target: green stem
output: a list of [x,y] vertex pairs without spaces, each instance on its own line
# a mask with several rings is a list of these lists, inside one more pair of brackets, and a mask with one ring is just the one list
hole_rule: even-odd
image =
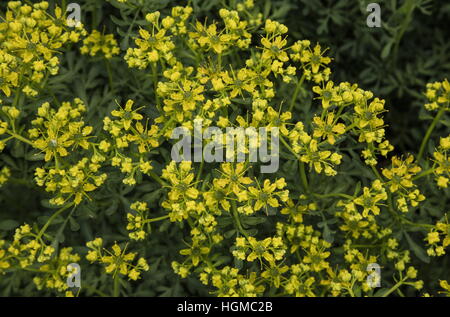
[[[388,198],[387,196],[388,207],[388,211],[396,218],[398,218],[398,216],[396,212],[395,211],[392,200],[392,195],[389,189],[387,189],[386,191]],[[382,176],[376,168],[375,166],[371,165],[371,168],[377,178],[381,181],[383,180]],[[372,146],[373,148],[373,144],[369,144]]]
[[375,245],[368,245],[358,244],[354,244],[356,245],[351,245],[352,248],[375,248],[383,246],[379,244],[377,245],[373,244]]
[[102,297],[107,297],[109,296],[104,293],[94,288],[89,286],[83,285],[82,289],[83,288],[85,288],[90,291],[94,293],[98,293],[97,294]]
[[338,112],[337,112],[335,117],[332,123],[333,125],[334,126],[338,121],[339,120],[342,113],[345,107],[345,105],[341,105],[343,106],[340,106]]
[[73,202],[69,204],[65,206],[64,206],[58,210],[50,217],[42,228],[39,232],[37,236],[36,240],[39,240],[45,232],[48,227],[53,221],[53,220],[63,212],[75,204]]
[[151,65],[152,73],[152,78],[154,89],[154,91],[156,103],[157,108],[161,111],[160,106],[159,97],[157,93],[158,84],[158,80],[157,67],[156,63],[152,63]]
[[114,277],[114,282],[113,297],[119,297],[119,286],[120,278],[117,272],[116,271],[116,275]]
[[321,198],[336,197],[340,197],[345,198],[351,200],[353,200],[354,197],[346,194],[340,193],[335,193],[323,194],[319,194],[313,193],[313,195],[318,197]]
[[169,218],[169,215],[164,215],[166,216],[163,216],[155,218],[148,219],[144,222],[148,223],[155,222],[167,219]]
[[280,136],[280,139],[284,146],[299,160],[300,160],[300,157],[298,155],[290,146],[284,139],[284,138]]
[[352,129],[356,126],[356,124],[354,121],[351,125],[347,126],[344,133],[345,133]]
[[12,107],[16,108],[19,102],[21,94],[21,90],[20,89],[21,87],[19,86],[16,92],[16,94],[13,101]]
[[34,146],[33,142],[25,138],[20,135],[8,130],[9,131],[5,131],[13,137],[17,139],[34,147]]
[[217,71],[220,72],[222,67],[222,54],[218,54],[217,59],[218,63],[218,67]]
[[204,164],[204,162],[203,157],[198,171],[198,173],[196,178],[196,182],[199,182],[201,177]]
[[307,178],[305,170],[305,166],[304,162],[299,162],[299,167],[300,177],[302,184],[303,185],[306,192],[309,192],[309,187]]
[[355,295],[351,287],[347,288],[348,291],[350,296],[353,297],[355,297]]
[[110,62],[107,58],[105,61],[108,77],[109,84],[111,91],[113,88],[113,80],[111,66]]
[[75,207],[73,207],[69,214],[65,219],[65,220],[59,228],[56,233],[55,238],[52,242],[51,245],[53,248],[54,246],[55,250],[59,243],[59,238],[65,229],[66,226],[70,218],[74,212],[75,211]]
[[406,224],[416,227],[420,227],[430,229],[434,228],[434,226],[429,224],[417,223],[412,222],[405,218],[400,216],[400,220]]
[[299,162],[299,169],[300,177],[302,184],[304,187],[305,191],[309,192],[309,187],[307,178],[305,170],[305,166],[304,162],[301,161],[299,156],[298,155],[282,137],[280,135],[280,139],[284,146],[296,157]]
[[377,170],[375,166],[371,165],[371,168],[377,178],[378,178],[381,182],[383,178],[382,177],[378,170]]
[[238,231],[243,235],[246,237],[248,237],[248,235],[244,228],[243,228],[241,223],[240,220],[235,201],[231,201],[232,209],[232,213],[236,223]]
[[40,273],[49,273],[46,271],[34,268],[24,267],[26,268],[21,268],[21,270],[23,270],[31,272]]
[[431,168],[427,170],[422,172],[422,173],[412,178],[412,181],[414,181],[421,178],[433,173],[435,172],[434,168]]
[[406,276],[405,278],[401,280],[397,283],[394,286],[381,296],[382,297],[386,297],[399,288],[407,278]]
[[156,181],[162,186],[164,187],[165,186],[169,186],[169,184],[163,180],[155,173],[151,171],[150,172],[149,170],[148,175],[151,177]]
[[416,1],[414,0],[406,0],[404,4],[400,7],[398,8],[398,12],[402,12],[404,15],[404,17],[401,23],[399,30],[395,35],[394,42],[395,40],[395,45],[393,51],[393,62],[396,63],[397,61],[398,56],[398,52],[401,40],[402,39],[412,20],[414,9],[415,11],[416,5]]
[[292,97],[289,108],[289,112],[292,112],[294,105],[298,95],[300,89],[303,83],[305,78],[305,74],[303,74],[299,82],[297,83],[296,88]]
[[420,146],[419,155],[418,153],[417,160],[415,161],[419,162],[423,155],[424,151],[432,132],[436,126],[440,119],[444,113],[446,109],[445,107],[442,107],[438,112],[436,116],[429,127],[424,137]]
[[165,135],[164,134],[164,133],[175,120],[174,116],[173,118],[172,116],[164,125],[159,131],[158,134],[160,137]]

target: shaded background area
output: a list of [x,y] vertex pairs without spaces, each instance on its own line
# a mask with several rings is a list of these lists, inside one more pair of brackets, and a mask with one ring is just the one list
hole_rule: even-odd
[[[346,81],[359,84],[360,88],[373,91],[376,96],[386,100],[387,137],[396,148],[397,153],[416,152],[429,123],[430,116],[423,109],[425,83],[450,77],[450,2],[446,0],[386,0],[380,1],[350,0],[255,0],[256,9],[263,13],[263,19],[271,18],[289,26],[289,40],[308,39],[330,48],[332,79],[337,82]],[[148,106],[154,98],[152,84],[144,74],[129,69],[121,57],[115,57],[111,62],[116,81],[114,87],[106,87],[108,77],[102,60],[83,56],[73,47],[61,57],[60,75],[49,79],[49,85],[54,95],[48,97],[44,92],[31,108],[50,98],[65,100],[78,96],[88,104],[89,111],[87,119],[99,132],[102,118],[115,107],[115,98],[120,103],[130,98]],[[123,52],[130,46],[139,26],[145,24],[144,15],[159,9],[164,16],[176,5],[192,5],[197,18],[217,19],[217,11],[224,6],[234,7],[238,1],[202,0],[183,1],[165,0],[133,0],[140,10],[127,9],[115,1],[86,0],[68,1],[49,1],[50,5],[75,2],[81,5],[83,22],[89,31],[94,29],[116,34]],[[123,228],[123,217],[130,202],[139,199],[157,203],[162,194],[153,184],[141,184],[131,193],[127,185],[113,191],[106,187],[95,199],[97,205],[82,205],[70,220],[66,236],[62,234],[58,239],[68,245],[80,245],[75,251],[82,250],[81,243],[93,239],[100,231],[105,239],[120,241],[126,239],[127,233]],[[42,226],[51,213],[43,191],[33,183],[33,173],[36,163],[23,160],[25,149],[18,143],[12,145],[4,156],[16,174],[30,182],[18,179],[2,189],[0,197],[0,239],[11,235],[13,228],[26,221],[35,221]],[[148,246],[137,251],[151,260],[152,272],[139,283],[130,285],[135,296],[155,296],[208,295],[206,290],[194,277],[182,281],[170,268],[171,257],[178,252],[178,244],[183,238],[183,228],[166,225],[153,232]],[[45,295],[41,292],[37,292],[27,276],[20,272],[14,275],[0,278],[0,295]],[[424,285],[435,282],[437,276],[444,276],[449,263],[448,258],[435,259],[433,269],[439,267],[441,271],[428,272],[426,263],[419,268],[423,278],[429,278]],[[367,4],[375,1],[381,5],[382,28],[369,28],[366,24]],[[92,287],[101,287],[109,277],[90,269],[83,278],[93,281]],[[441,124],[434,133],[439,136],[448,133],[450,128]],[[112,170],[109,181],[120,180],[120,173]],[[1,0],[0,11],[5,12],[7,1]]]

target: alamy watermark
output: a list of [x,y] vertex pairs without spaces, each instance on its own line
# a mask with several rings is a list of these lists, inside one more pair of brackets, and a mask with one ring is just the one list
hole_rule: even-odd
[[203,129],[203,119],[194,119],[193,133],[187,127],[178,127],[172,130],[171,139],[181,139],[172,147],[171,154],[172,160],[179,162],[183,161],[204,162],[210,163],[215,162],[244,162],[247,158],[249,162],[259,162],[267,164],[259,166],[261,173],[275,173],[279,167],[279,127],[262,127],[258,129],[251,127],[226,127],[225,132],[220,128],[211,126]]
[[367,16],[366,22],[367,26],[371,28],[376,27],[381,27],[381,8],[379,4],[377,3],[369,3],[366,8],[367,13],[368,12],[372,12]]
[[380,287],[381,285],[381,268],[379,264],[377,263],[371,263],[367,266],[366,270],[371,273],[367,276],[367,284],[372,288]]
[[82,24],[81,23],[81,8],[79,4],[77,3],[69,3],[66,9],[66,13],[68,13],[66,20],[69,27],[77,27]]
[[67,265],[67,270],[69,274],[66,281],[68,287],[71,288],[78,287],[76,288],[81,288],[81,268],[79,264],[77,263],[71,263]]

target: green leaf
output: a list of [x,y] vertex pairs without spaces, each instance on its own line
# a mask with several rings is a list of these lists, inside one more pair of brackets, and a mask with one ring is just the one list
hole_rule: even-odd
[[235,235],[236,234],[236,230],[235,229],[231,229],[233,230],[230,230],[224,233],[224,237],[228,239]]
[[266,222],[267,218],[265,217],[243,217],[241,218],[243,223],[252,226],[257,225]]
[[73,217],[69,217],[69,221],[71,230],[74,231],[78,231],[80,229],[80,225],[79,224]]
[[11,219],[7,219],[9,220],[4,220],[0,222],[0,230],[8,231],[18,227],[20,225],[19,222],[16,221]]
[[411,249],[418,258],[422,261],[426,263],[430,263],[430,258],[426,253],[424,250],[424,249],[414,242],[407,232],[404,232],[404,234],[409,245]]
[[111,205],[110,207],[105,210],[105,214],[108,216],[112,216],[117,210],[118,208],[118,204],[117,200],[114,200]]
[[388,291],[390,290],[387,288],[381,288],[377,290],[373,295],[373,297],[380,297]]
[[5,155],[2,156],[3,162],[4,160],[6,164],[10,166],[14,168],[14,169],[18,169],[18,167],[13,159],[9,156],[5,154]]
[[361,181],[358,181],[355,187],[355,190],[353,196],[357,196],[359,193],[361,189]]
[[384,47],[381,53],[381,57],[382,59],[386,59],[389,55],[391,50],[392,44],[393,46],[393,42],[392,40],[388,42]]

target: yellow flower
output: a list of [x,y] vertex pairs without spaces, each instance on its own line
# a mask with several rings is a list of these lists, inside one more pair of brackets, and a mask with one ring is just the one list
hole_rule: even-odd
[[316,126],[313,136],[317,138],[323,137],[325,139],[332,145],[335,143],[335,136],[341,135],[345,133],[345,125],[341,123],[336,123],[334,117],[334,113],[328,113],[327,116],[326,121],[324,121],[319,117],[314,117],[313,120]]
[[271,266],[266,268],[266,270],[261,273],[261,277],[262,277],[269,281],[274,287],[278,288],[280,287],[282,278],[284,273],[286,273],[289,269],[290,268],[286,265],[273,265]]
[[387,195],[384,189],[381,185],[380,180],[375,180],[372,185],[372,189],[365,187],[363,189],[363,195],[353,200],[355,204],[363,207],[364,209],[362,215],[366,218],[371,211],[374,215],[378,215],[380,213],[380,209],[377,205],[381,205],[380,201],[384,201],[387,199]]
[[382,172],[383,175],[390,180],[389,184],[390,186],[389,188],[391,192],[395,192],[401,188],[408,189],[414,186],[414,184],[412,181],[412,177],[421,171],[421,168],[417,165],[413,164],[414,158],[411,154],[404,161],[396,156],[392,157],[392,167],[389,169],[383,169]]
[[248,237],[247,241],[250,252],[245,260],[251,262],[257,259],[262,263],[263,259],[270,264],[272,264],[276,261],[282,260],[285,253],[285,248],[282,242],[281,238],[277,237],[273,238],[267,238],[263,240],[259,241],[252,237]]
[[439,242],[439,240],[440,242],[439,233],[435,231],[436,232],[432,232],[428,233],[427,238],[428,243],[430,244],[434,244]]
[[125,108],[123,108],[119,110],[113,110],[111,113],[113,116],[118,117],[121,119],[121,124],[122,122],[124,130],[129,130],[131,126],[132,120],[142,120],[143,116],[136,112],[140,109],[132,110],[132,108],[134,101],[129,99],[126,103]]
[[168,180],[170,184],[169,185],[170,190],[167,197],[168,199],[163,202],[162,206],[166,209],[170,210],[169,216],[171,221],[181,221],[184,219],[188,218],[190,212],[201,213],[204,207],[195,201],[200,195],[199,191],[195,188],[194,177],[194,173],[192,173],[192,162],[188,161],[183,161],[177,165],[174,161],[171,161],[162,172],[162,178]]
[[41,2],[31,5],[12,1],[8,3],[8,8],[0,24],[0,89],[6,96],[10,96],[11,90],[17,87],[22,87],[23,92],[31,96],[37,95],[37,91],[31,87],[39,86],[31,84],[40,84],[46,76],[56,74],[58,70],[59,60],[57,56],[68,42],[77,42],[80,36],[86,33],[81,24],[74,28],[69,28],[66,23],[66,17],[62,15],[62,8],[56,7],[53,14],[47,11],[48,7],[48,2]]
[[318,245],[320,246],[312,245],[310,246],[309,250],[306,250],[307,255],[303,258],[303,262],[309,265],[312,270],[316,272],[329,268],[329,263],[324,260],[329,257],[331,253],[328,251],[324,251],[327,246],[329,246],[330,245],[325,242],[323,242],[323,246]]
[[0,171],[0,187],[6,183],[11,175],[11,173],[10,168],[9,168],[5,166]]
[[88,54],[91,56],[95,56],[99,54],[103,55],[106,59],[111,59],[113,55],[119,54],[120,50],[116,41],[113,34],[103,34],[96,30],[93,30],[92,33],[83,40],[83,45],[80,49],[82,54]]
[[[72,253],[73,249],[71,247],[67,248],[62,248],[56,256],[46,261],[46,263],[40,267],[41,274],[36,278],[32,279],[38,289],[48,288],[49,289],[54,289],[60,292],[68,291],[67,279],[71,273],[74,273],[74,271],[69,272],[67,269],[67,266],[72,263],[76,263],[80,261],[80,257],[77,253]],[[53,254],[54,250],[48,252],[50,256]],[[72,268],[73,270],[76,268]]]
[[58,132],[53,130],[48,130],[47,135],[41,138],[34,141],[34,146],[44,152],[45,152],[45,160],[48,161],[53,157],[54,157],[58,154],[63,157],[68,155],[68,152],[66,148],[73,144],[73,142],[70,138],[69,134],[58,135]]
[[425,108],[429,111],[432,111],[441,108],[445,109],[449,109],[450,105],[450,84],[447,79],[441,82],[427,83],[427,90],[425,94],[429,102],[425,104]]
[[209,191],[202,194],[205,199],[206,205],[213,210],[218,210],[220,205],[225,211],[230,211],[230,203],[227,199],[227,193],[225,189],[223,188],[224,184],[218,179],[214,179],[213,181],[213,185]]
[[220,186],[226,188],[228,193],[231,192],[238,196],[244,191],[245,185],[249,185],[254,181],[249,177],[245,176],[247,170],[244,163],[238,163],[234,164],[230,163],[222,163],[219,172],[221,176],[217,181]]
[[137,254],[132,252],[126,253],[127,245],[123,249],[116,243],[111,247],[111,251],[102,247],[102,242],[101,238],[97,238],[96,240],[90,241],[85,245],[92,250],[88,254],[87,259],[92,262],[99,262],[105,266],[105,272],[114,276],[118,274],[128,277],[133,280],[137,280],[140,276],[141,272],[150,270],[145,258],[139,258],[137,263],[133,264]]
[[334,103],[338,102],[342,100],[340,96],[337,93],[337,88],[332,86],[334,86],[334,84],[332,81],[328,81],[324,87],[324,88],[319,87],[321,86],[315,86],[311,89],[319,95],[321,96],[317,98],[320,99],[322,104],[322,107],[325,109],[329,108]]
[[440,283],[440,287],[442,287],[445,291],[440,292],[446,294],[446,296],[450,297],[450,284],[445,280],[440,280],[439,285]]
[[436,177],[436,181],[438,186],[443,188],[447,188],[450,177],[450,136],[440,139],[440,144],[438,149],[433,153],[434,161],[437,166],[434,170]]
[[313,74],[318,73],[321,66],[323,67],[330,63],[331,62],[331,58],[322,56],[326,51],[326,49],[322,51],[320,44],[316,44],[312,51],[309,46],[301,53],[303,53],[300,59],[303,64],[303,67],[306,69],[311,70]]
[[261,44],[263,45],[263,49],[262,60],[268,60],[277,59],[283,62],[288,62],[289,58],[285,50],[285,47],[287,43],[287,40],[282,38],[282,36],[278,36],[271,39],[267,37],[263,37],[261,40]]
[[199,265],[199,263],[202,257],[207,255],[210,251],[210,248],[201,245],[198,240],[194,240],[192,245],[191,247],[186,249],[180,250],[180,254],[183,255],[188,256],[192,262],[192,264],[194,267]]
[[56,196],[49,201],[57,205],[61,205],[72,198],[75,204],[80,204],[84,198],[90,199],[87,193],[93,191],[103,184],[107,177],[106,174],[97,175],[97,164],[90,161],[86,158],[81,160],[76,164],[66,169],[57,169],[51,168],[47,170],[38,168],[35,172],[35,180],[39,186],[45,186],[46,191],[51,192],[55,192]]
[[213,49],[215,53],[220,54],[227,49],[230,43],[231,38],[230,34],[224,33],[224,30],[217,32],[217,25],[214,23],[208,26],[204,25],[197,21],[195,27],[195,32],[191,32],[190,35],[191,38],[196,40],[201,47],[205,47],[207,51]]
[[[275,183],[271,183],[268,179],[264,180],[262,189],[258,183],[258,188],[254,187],[249,187],[248,190],[251,196],[255,201],[254,210],[257,211],[264,207],[267,214],[269,206],[276,208],[280,206],[279,201],[286,202],[288,199],[289,190],[280,191],[276,191],[276,189],[282,189],[285,185],[284,178],[280,178]],[[282,186],[278,186],[279,183]]]
[[129,67],[136,67],[140,69],[144,69],[148,67],[149,63],[153,65],[161,59],[166,61],[170,64],[173,64],[174,60],[173,54],[170,52],[175,48],[175,44],[171,41],[171,35],[168,35],[167,29],[161,28],[159,26],[159,19],[160,15],[158,11],[147,15],[146,20],[150,22],[157,27],[151,27],[151,33],[146,29],[140,29],[139,32],[140,37],[133,39],[138,48],[128,48],[125,57]]
[[138,146],[139,153],[144,153],[149,152],[152,148],[156,148],[159,144],[158,139],[158,128],[156,125],[152,125],[149,130],[149,126],[144,127],[141,122],[137,122],[135,126],[135,130],[133,130],[133,135],[129,134],[127,137],[130,142],[135,142]]

